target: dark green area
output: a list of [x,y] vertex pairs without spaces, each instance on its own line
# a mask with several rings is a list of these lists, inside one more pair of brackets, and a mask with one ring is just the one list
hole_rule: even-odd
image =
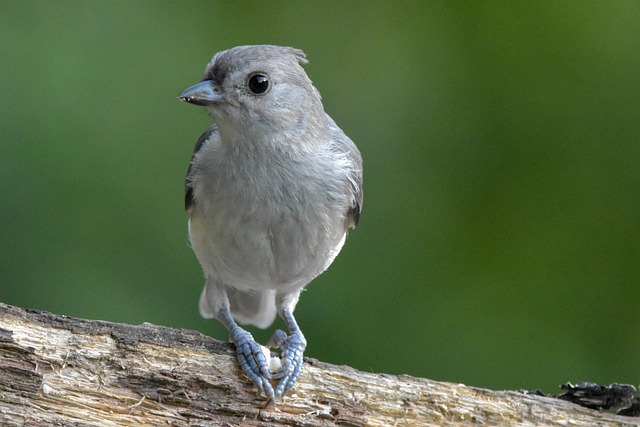
[[[265,43],[289,45],[305,49],[310,62],[306,69],[322,94],[327,111],[358,145],[365,159],[365,202],[360,224],[329,271],[317,279],[302,296],[296,315],[309,342],[307,355],[372,371],[414,375],[492,388],[556,390],[565,381],[624,382],[638,385],[640,372],[640,5],[637,1],[497,2],[335,2],[1,1],[0,44],[0,302],[88,318],[193,328],[225,340],[227,334],[216,322],[200,319],[196,307],[204,277],[188,245],[182,184],[193,145],[211,121],[203,110],[177,101],[177,93],[200,79],[206,63],[215,52],[235,45]],[[255,332],[264,341],[271,331]]]

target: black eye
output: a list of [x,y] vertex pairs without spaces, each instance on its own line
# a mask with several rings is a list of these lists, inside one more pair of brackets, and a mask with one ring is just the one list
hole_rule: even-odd
[[248,86],[251,92],[255,94],[264,94],[268,90],[270,86],[270,82],[268,77],[262,74],[254,74],[249,78],[248,82]]

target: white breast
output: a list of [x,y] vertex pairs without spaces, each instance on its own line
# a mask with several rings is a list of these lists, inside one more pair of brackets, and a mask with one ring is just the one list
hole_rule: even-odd
[[269,159],[246,156],[239,160],[242,164],[234,164],[230,160],[223,165],[217,160],[221,158],[214,145],[202,151],[193,163],[197,173],[193,179],[195,206],[190,217],[189,232],[192,246],[207,276],[216,277],[229,286],[242,290],[276,289],[280,292],[289,292],[304,286],[329,266],[343,245],[347,229],[345,217],[349,200],[332,189],[331,181],[328,186],[317,183],[338,178],[312,175],[332,172],[323,164],[313,171],[305,165],[274,162]]

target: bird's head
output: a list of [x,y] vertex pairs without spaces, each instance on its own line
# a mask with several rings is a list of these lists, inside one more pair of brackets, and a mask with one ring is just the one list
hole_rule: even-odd
[[305,55],[300,49],[268,45],[253,45],[236,47],[217,53],[208,64],[202,81],[179,94],[181,100],[207,108],[223,132],[227,128],[235,133],[243,134],[250,132],[265,134],[282,132],[291,133],[303,132],[307,129],[322,126],[325,119],[320,96],[300,64],[307,62]]

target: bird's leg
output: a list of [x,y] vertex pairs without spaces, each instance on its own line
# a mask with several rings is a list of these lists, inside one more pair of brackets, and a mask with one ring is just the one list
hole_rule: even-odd
[[250,378],[259,390],[259,393],[266,395],[270,402],[274,402],[277,397],[274,393],[273,388],[268,380],[272,378],[268,362],[263,354],[261,346],[257,343],[249,332],[239,327],[232,317],[228,306],[220,309],[218,313],[218,319],[228,330],[230,334],[230,340],[235,344],[237,356],[240,365],[243,370]]
[[281,310],[281,316],[285,322],[289,331],[289,335],[278,329],[269,341],[268,346],[279,348],[281,351],[282,367],[280,371],[274,374],[274,378],[279,379],[278,384],[275,389],[275,400],[283,395],[294,386],[301,373],[303,362],[303,353],[307,344],[306,340],[299,327],[293,315],[292,310],[289,306],[284,306]]

